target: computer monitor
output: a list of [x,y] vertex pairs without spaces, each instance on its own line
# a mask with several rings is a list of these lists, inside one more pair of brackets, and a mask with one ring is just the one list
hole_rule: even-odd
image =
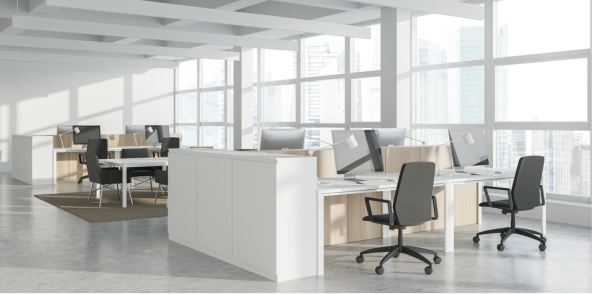
[[377,134],[381,147],[404,146],[406,137],[406,128],[374,128]]
[[334,130],[332,133],[333,142],[339,142],[344,140],[352,134],[359,145],[352,149],[345,143],[333,145],[336,168],[338,174],[344,174],[344,179],[349,180],[355,180],[355,173],[383,172],[384,170],[380,144],[375,130]]
[[305,135],[305,129],[263,129],[261,132],[261,139],[260,150],[304,149]]
[[[146,136],[146,142],[151,144],[152,142],[153,146],[158,146],[159,143],[162,143],[163,139],[166,138],[170,137],[169,125],[145,125],[144,128]],[[153,131],[152,133],[147,130],[150,126],[151,127]]]
[[73,135],[73,143],[77,145],[81,144],[83,148],[86,148],[89,140],[92,139],[101,139],[101,135],[100,126],[90,126],[78,125],[74,125],[73,128],[77,128],[81,131],[78,133],[74,132]]
[[63,134],[68,132],[72,132],[73,130],[73,125],[57,125],[57,135]]
[[135,134],[141,132],[142,132],[147,128],[143,125],[126,125],[125,132],[125,134]]
[[[451,143],[451,148],[453,159],[453,163],[457,172],[462,172],[465,166],[470,166],[489,165],[489,162],[487,148],[485,137],[483,129],[476,129],[472,130],[448,130],[451,142],[453,140],[462,139],[455,142]],[[465,133],[470,133],[474,141],[472,145],[467,145],[462,138]]]

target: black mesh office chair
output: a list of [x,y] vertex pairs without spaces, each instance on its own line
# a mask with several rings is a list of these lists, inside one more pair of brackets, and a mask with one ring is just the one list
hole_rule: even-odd
[[[83,154],[79,154],[79,163],[87,166],[86,157],[87,154],[95,154],[100,159],[107,159],[112,157],[108,152],[108,143],[107,139],[89,139],[87,147],[87,152]],[[90,177],[87,175],[82,177],[78,179],[78,184],[81,184],[84,179],[88,179]],[[102,168],[105,170],[109,169],[110,170],[118,170],[118,168]]]
[[[544,156],[528,156],[520,158],[517,168],[512,189],[506,188],[486,186],[483,188],[488,202],[479,203],[479,206],[501,209],[503,214],[511,213],[511,226],[509,227],[479,232],[473,239],[474,243],[479,243],[480,239],[480,235],[500,233],[501,241],[497,248],[500,252],[505,249],[504,243],[512,234],[517,234],[531,238],[540,242],[539,247],[540,251],[545,251],[547,239],[539,232],[532,230],[520,228],[516,228],[515,219],[515,214],[521,211],[531,210],[537,207],[545,204],[545,198],[543,188],[541,184],[544,162]],[[508,200],[491,201],[488,193],[488,189],[506,191],[508,195]]]
[[156,151],[153,152],[153,156],[156,157],[158,154],[158,157],[168,157],[169,149],[176,149],[180,148],[180,139],[178,138],[174,138],[170,137],[172,138],[164,138],[162,143],[161,150],[160,152]]
[[[362,219],[378,224],[388,226],[390,230],[398,229],[398,245],[376,248],[364,251],[355,259],[359,263],[364,262],[364,254],[389,252],[381,261],[379,266],[374,271],[381,276],[384,272],[383,264],[387,262],[390,258],[396,258],[402,253],[411,256],[424,262],[429,265],[424,270],[427,275],[432,273],[432,265],[430,261],[419,253],[425,253],[434,255],[433,261],[437,264],[441,263],[441,259],[436,252],[421,248],[403,245],[403,231],[406,227],[420,225],[428,221],[438,219],[437,206],[436,198],[432,195],[435,171],[435,164],[432,162],[414,162],[404,164],[401,169],[394,200],[392,206],[390,200],[379,199],[367,197],[365,199],[368,215]],[[382,202],[388,204],[389,214],[374,215],[371,210],[370,201]],[[435,217],[431,217],[431,209],[433,203]]]
[[[134,167],[128,169],[128,174],[131,174],[131,178],[144,177],[149,177],[148,180],[139,179],[139,183],[132,185],[132,188],[143,183],[150,183],[151,191],[153,191],[153,185],[152,185],[154,178],[155,173],[155,169],[151,167]],[[150,157],[148,148],[131,148],[129,149],[123,149],[121,154],[121,158],[148,158]]]
[[[98,156],[96,154],[92,154],[88,153],[86,156],[87,162],[87,166],[89,175],[89,179],[92,184],[87,202],[89,202],[92,193],[100,189],[101,193],[99,207],[101,207],[102,203],[103,192],[103,188],[107,188],[113,190],[118,190],[118,197],[119,199],[120,192],[119,185],[122,184],[122,180],[123,178],[121,170],[108,169],[102,169],[100,165]],[[131,195],[131,176],[129,173],[127,176],[127,181],[130,186],[128,190],[128,194],[130,198],[131,203],[133,206],[133,201]],[[117,189],[110,188],[109,186],[113,184],[117,184]],[[94,190],[95,183],[101,186]]]

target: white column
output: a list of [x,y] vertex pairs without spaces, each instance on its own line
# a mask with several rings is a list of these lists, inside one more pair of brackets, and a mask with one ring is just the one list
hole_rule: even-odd
[[450,252],[454,251],[454,184],[450,183],[445,184],[444,219],[445,241],[445,252]]
[[249,149],[253,147],[253,82],[252,78],[253,72],[253,50],[250,48],[239,48],[241,59],[240,61],[235,61],[234,68],[234,147],[236,149]]
[[494,166],[494,162],[496,157],[494,153],[494,147],[495,141],[494,134],[495,112],[495,101],[496,97],[495,88],[495,67],[492,59],[496,56],[497,40],[497,26],[496,15],[497,3],[493,0],[487,0],[485,3],[485,46],[484,50],[485,66],[485,81],[484,113],[485,133],[488,153],[491,159],[490,166]]

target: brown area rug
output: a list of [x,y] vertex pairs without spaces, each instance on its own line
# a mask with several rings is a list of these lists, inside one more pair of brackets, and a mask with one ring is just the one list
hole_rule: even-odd
[[[64,193],[41,195],[34,195],[38,198],[88,221],[92,223],[126,220],[157,217],[168,216],[168,210],[166,206],[168,195],[166,191],[163,196],[160,190],[156,205],[154,202],[155,192],[150,192],[150,189],[132,189],[133,206],[127,197],[127,208],[122,208],[117,192],[105,188],[101,207],[99,207],[99,199],[96,198],[96,193],[92,194],[89,202],[87,203],[89,192]],[[157,191],[155,186],[154,191]]]

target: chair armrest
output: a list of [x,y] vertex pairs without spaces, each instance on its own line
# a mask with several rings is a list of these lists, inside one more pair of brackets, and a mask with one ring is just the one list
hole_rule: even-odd
[[376,198],[366,197],[365,200],[367,210],[370,221],[374,221],[374,220],[370,205],[370,201],[380,202],[385,203],[388,205],[389,217],[389,223],[392,227],[394,224],[394,219],[392,211],[392,206],[390,201],[385,199],[380,199]]
[[492,205],[487,189],[500,190],[506,191],[508,195],[509,201],[509,208],[512,209],[513,209],[513,199],[511,193],[511,189],[507,188],[496,187],[490,186],[484,186],[483,189],[485,193],[487,201],[490,207],[492,206]]
[[80,153],[79,156],[79,163],[82,164],[86,164],[86,160],[85,155],[84,153]]
[[435,196],[432,196],[434,211],[434,215],[436,216],[431,219],[433,220],[437,220],[438,218],[438,217],[437,200]]
[[160,152],[156,151],[153,151],[153,157],[157,157],[157,153],[159,158],[160,156]]
[[545,202],[545,197],[543,187],[543,185],[540,185],[540,190],[541,196],[540,194],[542,203],[541,205],[545,205],[546,201]]

